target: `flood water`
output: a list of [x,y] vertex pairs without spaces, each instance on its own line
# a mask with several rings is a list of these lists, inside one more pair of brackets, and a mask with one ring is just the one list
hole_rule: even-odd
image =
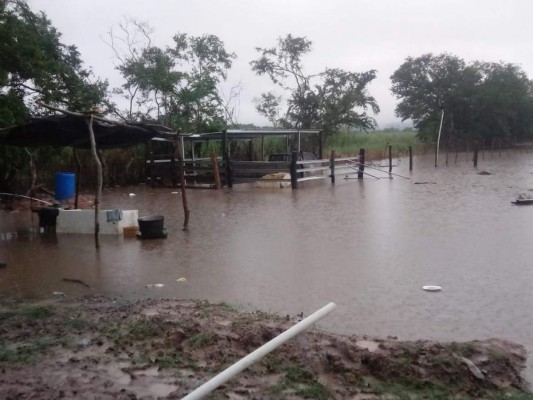
[[[334,186],[327,181],[302,183],[298,189],[260,189],[249,186],[239,186],[221,191],[189,190],[190,231],[181,231],[183,215],[179,196],[172,193],[175,189],[140,186],[104,191],[104,208],[138,209],[140,216],[163,214],[169,238],[155,241],[101,235],[99,251],[95,250],[93,235],[7,234],[31,226],[30,213],[0,213],[0,260],[8,264],[0,270],[0,297],[4,299],[51,298],[54,290],[73,296],[95,293],[119,297],[169,297],[203,299],[283,314],[310,313],[331,301],[339,307],[319,324],[331,332],[383,337],[393,335],[403,339],[465,340],[498,337],[514,340],[533,350],[533,206],[515,206],[510,203],[520,193],[533,188],[533,153],[505,152],[480,155],[479,169],[472,168],[471,155],[460,154],[456,165],[452,156],[448,167],[442,155],[439,168],[435,168],[432,155],[415,158],[413,172],[409,172],[406,158],[392,171],[412,178],[345,180],[338,177]],[[424,285],[442,285],[442,292],[428,293],[420,289]],[[63,278],[80,279],[90,284],[91,288],[63,281]],[[145,288],[150,283],[164,283],[163,288]],[[478,175],[483,169],[493,175]],[[188,282],[176,282],[183,276]]]

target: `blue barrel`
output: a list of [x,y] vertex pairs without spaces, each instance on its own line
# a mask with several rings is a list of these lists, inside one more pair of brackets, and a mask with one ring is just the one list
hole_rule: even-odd
[[55,181],[55,199],[59,201],[67,199],[74,196],[75,192],[75,173],[61,172],[57,172],[55,176],[56,180]]

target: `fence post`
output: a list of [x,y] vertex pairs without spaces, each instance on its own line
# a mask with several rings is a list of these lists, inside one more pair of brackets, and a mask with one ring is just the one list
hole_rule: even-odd
[[361,148],[359,154],[359,164],[358,179],[363,179],[364,172],[365,156],[365,149],[363,148]]
[[292,189],[297,189],[297,181],[298,183],[297,174],[297,168],[298,152],[293,150],[292,154],[290,168],[291,181],[291,185]]
[[211,165],[212,165],[215,183],[215,187],[217,190],[221,189],[221,184],[219,168],[217,157],[215,152],[211,152],[210,156],[211,160]]
[[335,150],[331,150],[330,161],[330,169],[331,183],[334,184],[335,184]]
[[474,149],[473,161],[474,167],[477,167],[478,161],[478,154],[479,150],[477,144]]
[[388,147],[389,164],[389,173],[392,172],[392,147],[390,144]]
[[412,171],[413,167],[413,161],[412,146],[409,146],[409,170]]

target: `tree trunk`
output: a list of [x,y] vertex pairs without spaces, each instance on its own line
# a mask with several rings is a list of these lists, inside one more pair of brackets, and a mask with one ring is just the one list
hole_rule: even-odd
[[102,165],[98,156],[94,133],[93,128],[93,115],[90,115],[89,119],[86,120],[87,122],[90,139],[91,147],[92,154],[96,165],[97,175],[97,184],[94,203],[95,207],[95,244],[96,248],[99,248],[99,207],[100,200],[102,191],[103,181],[103,172]]

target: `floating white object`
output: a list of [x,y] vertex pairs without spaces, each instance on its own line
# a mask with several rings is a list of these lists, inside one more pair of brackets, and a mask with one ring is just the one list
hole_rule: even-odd
[[171,194],[177,194],[180,192],[176,191],[172,191],[174,192],[171,192]]
[[164,286],[164,284],[160,283],[157,283],[153,284],[149,284],[145,285],[145,287],[150,288],[154,287],[159,288]]
[[423,286],[422,289],[426,291],[441,291],[442,289],[442,287],[441,286],[427,285],[428,286]]
[[187,279],[185,277],[181,277],[176,280],[178,282],[187,282]]
[[129,197],[134,197],[137,195],[134,193],[129,193]]

